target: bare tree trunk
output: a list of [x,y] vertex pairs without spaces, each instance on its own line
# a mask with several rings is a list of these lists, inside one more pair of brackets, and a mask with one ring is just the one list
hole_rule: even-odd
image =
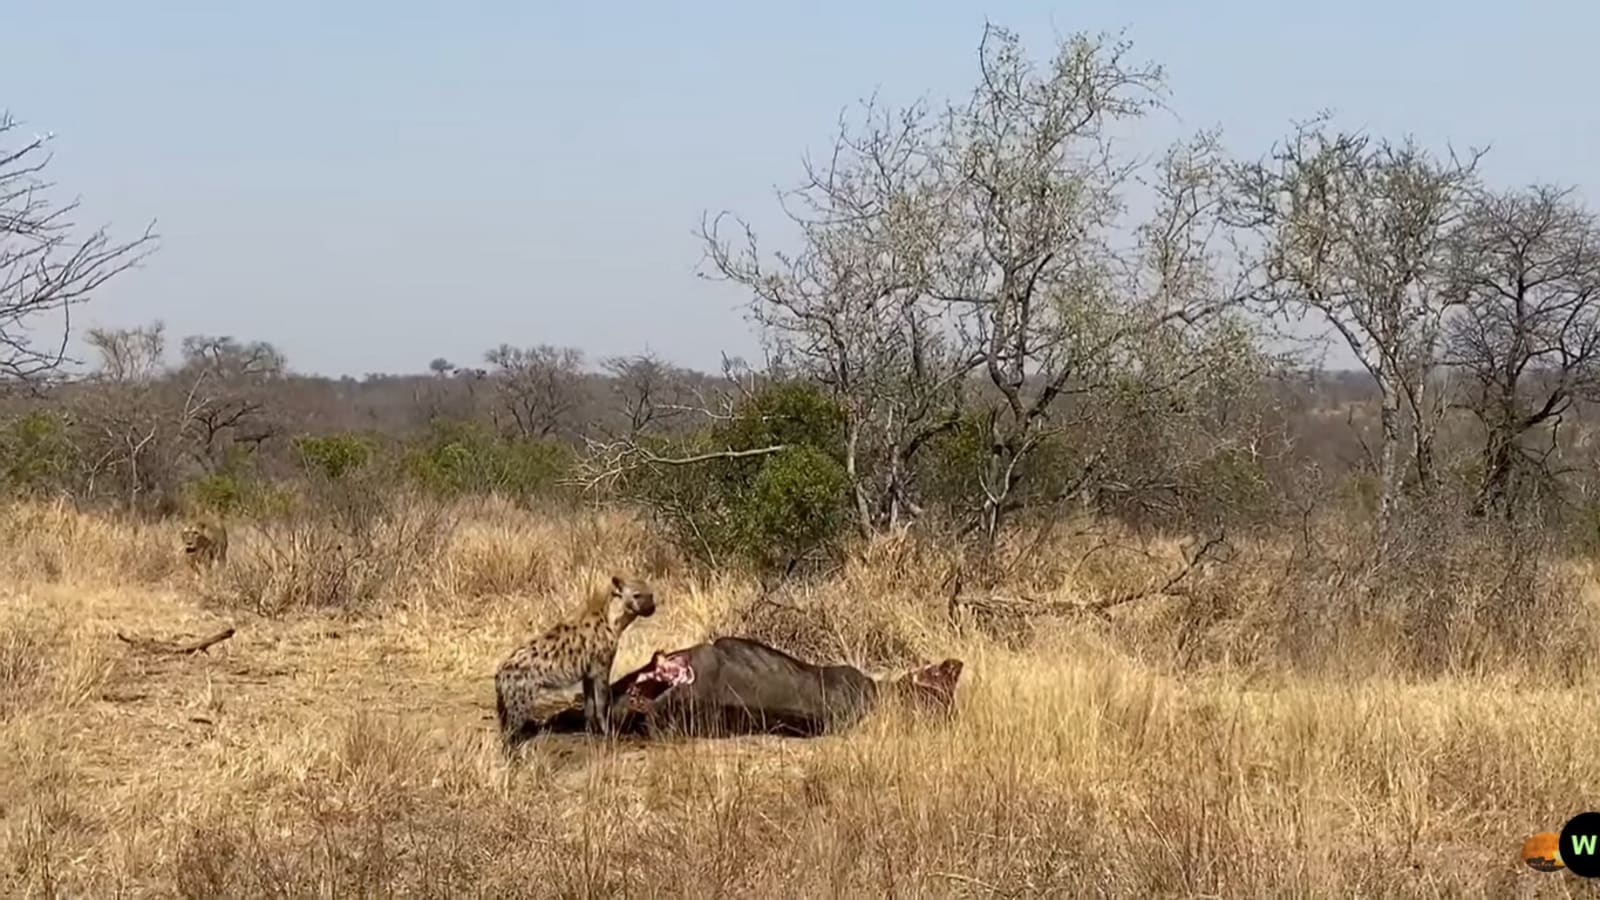
[[1399,457],[1401,440],[1400,425],[1400,393],[1387,378],[1380,385],[1382,393],[1380,412],[1381,444],[1379,455],[1379,470],[1380,488],[1377,516],[1377,528],[1380,541],[1388,535],[1393,512],[1400,494],[1401,461]]
[[858,531],[863,539],[870,538],[874,532],[872,515],[864,484],[858,474],[858,458],[862,426],[859,416],[852,416],[848,427],[845,462],[846,473],[851,486],[851,492],[855,499]]
[[1436,435],[1437,420],[1427,407],[1427,377],[1418,380],[1414,393],[1413,416],[1413,463],[1419,491],[1426,495],[1432,492],[1436,484],[1436,472],[1434,464],[1434,442]]
[[1475,516],[1483,516],[1492,508],[1499,508],[1506,517],[1512,517],[1511,505],[1506,502],[1511,474],[1514,463],[1514,438],[1508,422],[1491,427],[1485,445],[1483,458],[1484,473],[1470,513]]
[[1432,493],[1437,482],[1433,451],[1434,435],[1430,430],[1419,427],[1414,434],[1414,466],[1417,476],[1418,490],[1425,494]]

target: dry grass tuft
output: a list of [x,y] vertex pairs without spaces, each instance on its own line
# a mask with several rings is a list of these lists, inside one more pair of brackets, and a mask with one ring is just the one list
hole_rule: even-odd
[[[1572,878],[1529,871],[1515,859],[1523,835],[1562,824],[1600,785],[1600,696],[1587,669],[1524,663],[1561,658],[1535,647],[1520,659],[1493,615],[1510,594],[1466,564],[1484,545],[1439,556],[1433,578],[1368,572],[1307,558],[1286,539],[1239,540],[1235,562],[1198,576],[1189,597],[1139,601],[1111,617],[1044,617],[1019,641],[950,621],[942,585],[953,561],[943,549],[900,535],[870,545],[832,578],[778,592],[785,609],[758,604],[752,579],[687,573],[636,520],[613,513],[531,515],[492,503],[449,509],[440,544],[348,605],[274,604],[268,614],[198,602],[218,586],[148,554],[176,555],[176,531],[29,507],[0,524],[0,548],[25,561],[0,598],[0,888],[2,896],[748,896],[1567,896]],[[626,635],[617,668],[718,633],[760,632],[819,660],[888,664],[952,655],[966,662],[955,721],[931,724],[886,708],[850,734],[811,741],[764,739],[603,744],[572,738],[536,740],[519,767],[504,765],[495,742],[489,673],[508,648],[615,569],[657,580],[662,609]],[[1178,546],[1079,522],[1016,548],[1005,592],[1042,603],[1080,602],[1123,592],[1171,569]],[[1359,638],[1319,637],[1344,668],[1298,661],[1322,594],[1351,604],[1387,578],[1403,610]],[[1530,564],[1516,590],[1573,621],[1592,602],[1593,580],[1569,565]],[[228,620],[239,632],[204,655],[159,656],[114,641],[112,633],[201,634]],[[270,529],[239,528],[229,560],[291,584]],[[1425,634],[1443,649],[1401,651]]]
[[136,519],[79,514],[66,502],[47,504],[26,503],[6,506],[0,514],[0,551],[6,556],[8,573],[15,579],[44,583],[73,582],[157,584],[182,569],[182,561],[171,550],[179,545],[180,522],[146,524]]

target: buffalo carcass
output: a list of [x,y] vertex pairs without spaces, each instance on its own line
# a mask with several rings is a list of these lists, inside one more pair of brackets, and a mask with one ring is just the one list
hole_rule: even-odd
[[[953,658],[892,678],[876,679],[849,665],[813,665],[753,639],[723,636],[712,641],[670,652],[657,651],[649,663],[621,677],[613,685],[617,732],[636,735],[667,733],[710,737],[749,734],[768,734],[810,737],[834,732],[855,724],[884,697],[895,694],[921,710],[947,715],[953,710],[954,692],[964,664]],[[557,732],[583,731],[581,711],[563,710],[546,723],[545,730]]]

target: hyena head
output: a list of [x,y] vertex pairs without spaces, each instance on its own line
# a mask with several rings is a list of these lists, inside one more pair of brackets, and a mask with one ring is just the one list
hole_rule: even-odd
[[613,575],[606,605],[606,617],[608,622],[614,626],[626,623],[637,617],[648,617],[653,615],[656,607],[653,588],[642,580]]

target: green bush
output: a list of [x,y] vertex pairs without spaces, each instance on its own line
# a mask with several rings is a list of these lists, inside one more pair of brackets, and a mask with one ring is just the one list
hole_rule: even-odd
[[[994,457],[988,411],[974,410],[966,412],[952,427],[937,434],[926,443],[915,459],[916,486],[922,507],[958,521],[968,521],[982,509],[987,497],[984,487],[986,479],[1000,480],[1005,472]],[[1012,499],[1026,508],[1035,506],[1041,515],[1054,515],[1055,504],[1083,472],[1083,457],[1059,435],[1045,435],[1034,439],[1014,472],[1018,479],[1011,492]]]
[[800,445],[767,458],[738,495],[734,506],[737,530],[743,555],[764,567],[780,566],[834,540],[842,531],[846,523],[844,499],[850,487],[846,471],[838,461],[815,447]]
[[747,449],[778,445],[813,447],[842,462],[844,457],[846,416],[842,407],[817,386],[803,381],[783,381],[765,386],[742,404],[732,419],[712,429],[716,441],[730,448]]
[[228,448],[220,468],[216,471],[192,480],[183,486],[184,499],[189,507],[198,511],[226,517],[240,515],[267,517],[285,514],[294,503],[293,494],[287,485],[263,478],[256,469],[254,456],[242,448]]
[[193,506],[200,510],[220,515],[231,515],[245,506],[246,490],[240,477],[233,473],[219,472],[200,477],[190,482],[186,487],[187,498]]
[[1242,448],[1224,447],[1199,462],[1184,480],[1185,504],[1188,512],[1208,521],[1225,521],[1255,524],[1270,521],[1277,511],[1276,497],[1261,461]]
[[307,469],[330,479],[341,479],[368,466],[375,454],[374,443],[367,437],[356,434],[336,434],[323,436],[303,436],[295,439],[293,443],[302,463]]
[[407,473],[419,486],[438,495],[449,496],[498,494],[524,500],[553,493],[572,468],[572,453],[566,446],[547,441],[504,438],[478,425],[469,423],[435,423],[425,441],[406,456],[405,465]]
[[991,454],[986,415],[970,411],[948,429],[928,440],[916,458],[916,478],[922,502],[925,507],[953,515],[977,507],[982,501],[981,477]]
[[[739,406],[732,419],[681,439],[655,439],[645,448],[659,458],[678,459],[707,455],[713,458],[690,464],[649,463],[628,473],[620,485],[621,493],[651,508],[682,551],[707,563],[736,559],[760,568],[780,567],[797,558],[835,548],[846,527],[850,484],[844,465],[844,415],[840,407],[815,386],[799,382],[782,382],[767,386]],[[782,451],[732,458],[714,456],[725,451],[746,452],[782,446]]]
[[67,422],[58,414],[41,409],[9,421],[0,430],[0,479],[9,493],[21,495],[38,495],[65,490],[76,462],[76,451],[67,435]]

